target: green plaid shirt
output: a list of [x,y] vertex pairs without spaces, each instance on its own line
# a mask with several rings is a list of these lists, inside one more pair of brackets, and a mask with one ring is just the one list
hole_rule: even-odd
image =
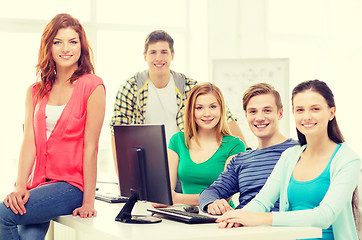
[[[139,124],[144,124],[147,100],[148,96],[148,69],[142,72],[139,72],[134,76],[126,80],[121,86],[117,94],[114,106],[114,112],[110,124],[112,135],[113,133],[113,126],[116,125]],[[184,121],[185,105],[188,93],[198,83],[194,80],[186,77],[184,74],[175,72],[171,70],[171,73],[175,82],[176,89],[177,105],[176,123],[180,131],[184,130]],[[234,120],[229,110],[228,113],[228,120]]]

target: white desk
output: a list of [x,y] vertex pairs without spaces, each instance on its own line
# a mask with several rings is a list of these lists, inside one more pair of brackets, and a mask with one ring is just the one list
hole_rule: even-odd
[[[54,221],[72,228],[80,232],[85,232],[97,239],[105,239],[110,240],[114,239],[137,240],[180,240],[189,239],[206,240],[226,239],[230,240],[237,239],[251,239],[255,240],[276,239],[280,240],[306,238],[321,237],[321,229],[310,227],[271,227],[267,226],[255,227],[244,227],[229,229],[218,229],[216,224],[186,224],[165,219],[160,223],[152,224],[129,224],[118,222],[114,220],[117,215],[124,204],[110,204],[96,200],[96,208],[98,212],[98,217],[87,219],[82,219],[78,216],[74,217],[70,215],[58,217]],[[150,203],[137,202],[132,214],[151,215],[146,209],[151,207]]]

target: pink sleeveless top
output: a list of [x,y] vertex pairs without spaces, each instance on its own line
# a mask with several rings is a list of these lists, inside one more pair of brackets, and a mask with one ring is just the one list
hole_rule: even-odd
[[45,108],[48,101],[48,95],[45,96],[37,103],[37,82],[33,86],[33,94],[34,110],[33,121],[36,150],[36,156],[32,170],[27,183],[27,188],[30,189],[52,182],[63,181],[67,182],[83,191],[83,162],[84,140],[84,134],[87,111],[87,103],[90,96],[95,89],[100,85],[104,86],[102,79],[92,74],[85,74],[77,80],[71,97],[65,107],[48,140],[46,136],[46,121]]

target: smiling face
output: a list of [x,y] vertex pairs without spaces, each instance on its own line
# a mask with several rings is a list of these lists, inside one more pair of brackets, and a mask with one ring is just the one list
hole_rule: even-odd
[[56,65],[57,70],[60,70],[62,68],[68,68],[76,70],[78,66],[78,61],[80,57],[81,53],[81,46],[80,42],[79,35],[75,30],[70,27],[66,28],[61,28],[57,33],[53,41],[52,50],[52,57]]
[[198,126],[198,132],[202,129],[206,129],[210,130],[215,128],[219,122],[220,121],[221,111],[219,102],[218,102],[216,97],[211,93],[207,93],[209,94],[205,94],[199,95],[196,99],[194,113],[196,125]]
[[328,136],[327,132],[328,122],[335,117],[335,107],[329,107],[326,101],[322,95],[317,92],[311,90],[307,90],[296,94],[293,98],[293,112],[297,129],[308,138],[312,136],[317,137]]
[[166,41],[157,41],[159,42],[150,43],[148,46],[147,52],[143,54],[146,62],[147,61],[149,67],[149,71],[152,73],[165,74],[170,72],[170,64],[174,57],[174,53],[170,51],[169,43]]
[[245,112],[248,123],[251,130],[255,136],[262,139],[265,138],[272,138],[275,134],[279,133],[279,121],[282,117],[283,113],[282,109],[278,109],[273,94],[262,94],[253,97],[250,99],[246,107],[246,112]]

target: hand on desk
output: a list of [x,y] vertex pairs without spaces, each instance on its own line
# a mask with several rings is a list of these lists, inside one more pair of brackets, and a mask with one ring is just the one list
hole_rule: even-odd
[[162,204],[151,202],[150,202],[152,206],[152,207],[157,208],[165,208],[170,206],[163,204]]
[[83,204],[80,208],[76,208],[73,212],[73,216],[77,216],[79,214],[80,217],[83,218],[88,218],[95,217],[97,216],[97,212],[94,207],[90,204]]
[[228,228],[244,226],[251,226],[268,225],[272,225],[272,213],[268,212],[269,213],[258,213],[246,211],[239,209],[236,210],[228,211],[215,221],[219,223],[218,227],[221,228]]
[[212,215],[221,215],[229,211],[234,209],[230,206],[228,201],[224,199],[217,199],[212,203],[207,206],[207,212]]

